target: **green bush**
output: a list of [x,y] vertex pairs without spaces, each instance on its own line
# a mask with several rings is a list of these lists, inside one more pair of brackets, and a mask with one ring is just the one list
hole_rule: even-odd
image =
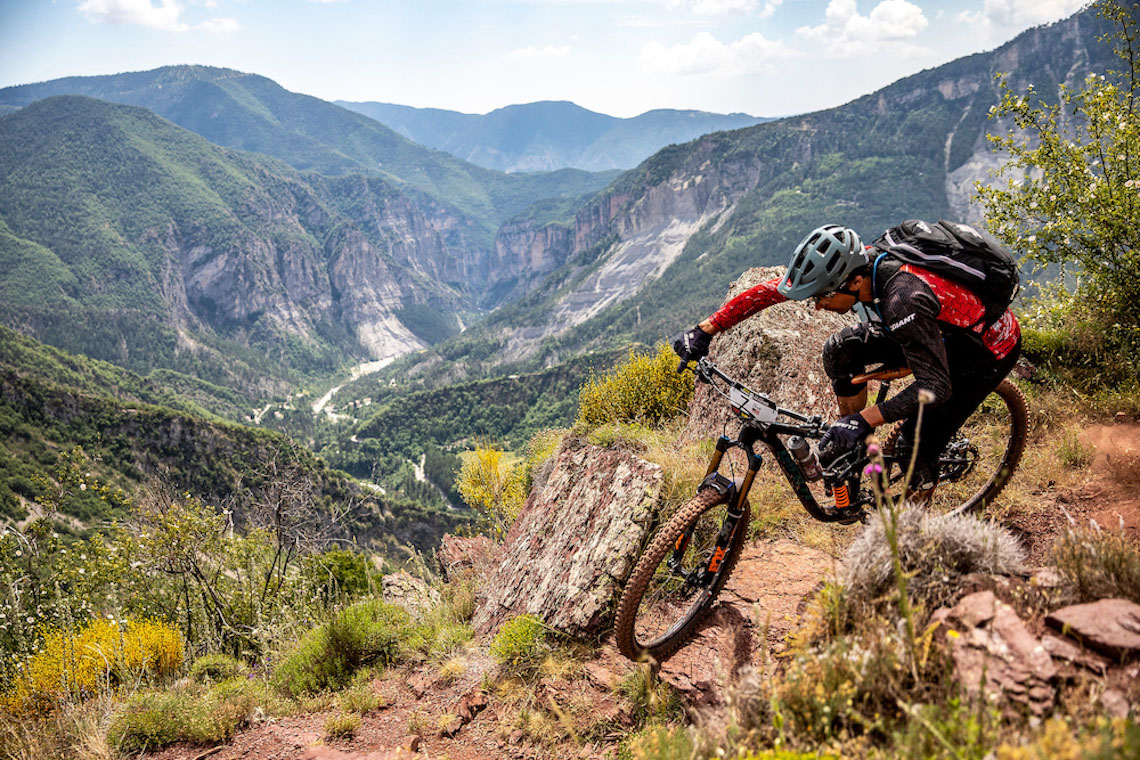
[[340,712],[329,715],[324,724],[324,733],[326,738],[334,739],[352,737],[361,725],[361,716],[354,712]]
[[244,664],[232,656],[222,653],[206,654],[194,661],[190,668],[190,675],[193,680],[199,683],[220,682],[242,675],[247,671]]
[[549,648],[546,641],[547,629],[542,620],[534,615],[525,614],[513,618],[504,623],[492,641],[490,647],[490,654],[499,662],[515,673],[524,674],[532,672],[538,667]]
[[397,659],[415,629],[407,612],[401,608],[376,600],[367,600],[341,610],[328,622],[310,631],[277,669],[273,681],[279,688],[295,696],[314,693],[344,686],[360,668],[374,664],[389,664]]
[[592,376],[580,391],[578,423],[595,426],[611,422],[633,422],[660,423],[686,410],[694,391],[694,385],[690,377],[677,373],[677,357],[665,344],[659,344],[653,353],[638,354],[631,348],[627,360],[602,377]]
[[238,678],[221,683],[205,693],[198,687],[179,690],[140,693],[128,701],[113,718],[108,733],[108,743],[125,753],[139,753],[153,750],[180,741],[199,743],[215,743],[228,740],[237,730],[246,725],[257,708],[271,705],[272,701],[261,682]]

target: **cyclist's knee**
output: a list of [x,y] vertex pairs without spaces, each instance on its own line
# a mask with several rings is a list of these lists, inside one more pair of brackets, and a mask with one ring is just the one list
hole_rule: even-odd
[[824,344],[822,352],[822,361],[824,370],[831,382],[835,394],[839,397],[848,397],[857,396],[865,386],[857,386],[851,383],[852,377],[863,372],[866,363],[865,350],[864,324],[848,327],[830,336]]

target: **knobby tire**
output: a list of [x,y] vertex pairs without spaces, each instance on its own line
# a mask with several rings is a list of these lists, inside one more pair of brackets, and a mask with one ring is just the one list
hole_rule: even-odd
[[[1004,442],[1000,457],[989,478],[971,495],[954,508],[947,510],[949,514],[964,514],[976,512],[993,502],[1005,487],[1019,463],[1025,447],[1029,424],[1028,403],[1019,388],[1007,378],[998,385],[988,398],[998,397],[1008,413],[1008,434],[1003,432]],[[901,426],[897,426],[888,436],[884,445],[884,452],[889,455],[893,454],[895,444],[901,431]],[[967,431],[976,413],[962,426]],[[983,467],[993,467],[992,460],[978,464]],[[935,499],[938,500],[938,490],[943,488],[941,483],[935,493]],[[905,470],[906,462],[898,464]]]
[[[710,611],[739,558],[746,538],[750,516],[750,506],[745,502],[742,516],[730,541],[725,557],[707,589],[696,592],[694,601],[678,605],[687,609],[671,622],[666,635],[650,641],[638,641],[637,622],[651,613],[641,608],[647,592],[653,583],[667,557],[671,554],[678,538],[708,511],[725,504],[727,496],[712,488],[706,488],[679,509],[656,534],[632,571],[619,604],[615,626],[616,643],[622,654],[631,660],[638,661],[648,658],[657,663],[662,663],[683,645]],[[708,562],[708,556],[702,556],[694,565]]]

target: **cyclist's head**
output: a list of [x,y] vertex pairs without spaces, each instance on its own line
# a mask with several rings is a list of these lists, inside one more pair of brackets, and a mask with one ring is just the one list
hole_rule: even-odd
[[838,225],[825,225],[814,230],[797,246],[784,277],[777,286],[778,291],[791,300],[803,300],[837,290],[853,275],[867,266],[868,262],[862,242],[855,231]]

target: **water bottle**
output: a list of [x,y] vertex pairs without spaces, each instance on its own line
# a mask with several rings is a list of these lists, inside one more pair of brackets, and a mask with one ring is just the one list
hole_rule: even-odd
[[822,476],[817,454],[806,439],[797,435],[792,435],[787,442],[787,447],[801,470],[806,480],[811,481],[819,480]]

